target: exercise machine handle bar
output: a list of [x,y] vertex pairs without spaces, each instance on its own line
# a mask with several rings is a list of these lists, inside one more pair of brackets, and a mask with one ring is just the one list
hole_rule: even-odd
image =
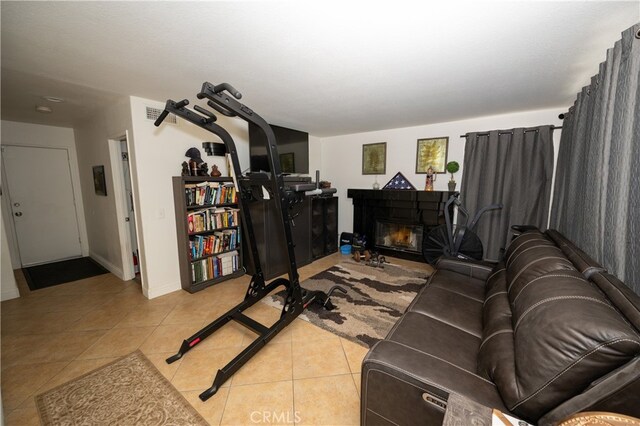
[[235,98],[239,100],[242,98],[242,94],[230,84],[228,83],[220,83],[222,84],[215,85],[211,85],[209,86],[214,93],[222,93],[223,91],[227,91],[232,94]]
[[[225,91],[229,92],[233,96],[238,100],[242,98],[242,94],[236,89],[228,83],[223,83],[216,85],[210,84],[212,83],[205,82],[202,89],[200,93],[197,94],[198,99],[202,99],[208,97],[205,93],[205,87],[210,92],[217,95],[221,95]],[[224,106],[219,105],[211,100],[208,100],[207,104],[223,115],[230,117],[234,117],[238,115]]]
[[468,228],[471,230],[474,230],[481,216],[486,212],[492,210],[499,210],[503,208],[503,204],[499,203],[495,204],[492,204],[481,209],[477,212]]
[[[166,118],[170,112],[166,107],[159,116],[154,123],[155,127],[159,127]],[[185,107],[187,105],[189,105],[189,100],[185,99],[179,102],[173,102],[173,106],[177,109],[181,109]]]
[[445,204],[444,212],[445,216],[445,220],[447,231],[447,241],[449,248],[449,252],[452,253],[454,252],[453,229],[453,225],[452,220],[450,216],[450,210],[452,203],[459,207],[462,205],[458,199],[459,193],[454,193],[456,194],[451,195]]
[[208,117],[209,118],[208,122],[215,122],[217,119],[217,117],[212,113],[204,108],[203,108],[198,105],[194,105],[194,110]]

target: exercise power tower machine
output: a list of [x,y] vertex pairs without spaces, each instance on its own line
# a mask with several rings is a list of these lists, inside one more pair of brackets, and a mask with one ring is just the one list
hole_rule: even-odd
[[[207,105],[226,117],[238,117],[259,127],[266,134],[267,153],[271,173],[252,173],[246,176],[242,176],[235,143],[229,133],[215,122],[217,118],[214,112],[194,104],[193,110],[186,108],[189,103],[187,99],[178,102],[168,100],[163,111],[154,124],[159,126],[170,112],[218,136],[223,142],[230,157],[239,195],[239,204],[245,237],[249,247],[248,256],[254,267],[254,272],[243,301],[187,339],[183,341],[177,353],[166,360],[169,364],[177,360],[227,323],[233,320],[255,332],[258,336],[254,341],[225,366],[218,370],[211,387],[201,393],[199,397],[203,402],[215,394],[222,385],[253,356],[312,303],[317,303],[329,310],[334,308],[329,296],[336,290],[346,293],[343,288],[335,286],[327,292],[305,290],[300,286],[292,239],[290,209],[303,200],[304,192],[316,189],[314,184],[296,185],[292,188],[285,188],[277,150],[277,143],[273,131],[265,120],[249,108],[237,101],[243,96],[227,82],[217,85],[205,82],[197,95],[197,99],[207,99]],[[263,199],[263,186],[267,190],[275,205],[285,237],[288,260],[288,278],[278,278],[267,284],[264,279],[250,214],[247,204],[253,201]],[[286,288],[286,296],[279,320],[268,328],[242,313],[281,285]]]

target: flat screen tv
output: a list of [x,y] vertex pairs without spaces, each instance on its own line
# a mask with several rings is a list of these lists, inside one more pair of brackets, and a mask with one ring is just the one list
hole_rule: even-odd
[[[270,125],[276,138],[277,144],[277,149],[283,174],[284,173],[301,174],[309,174],[309,136],[306,132],[295,130],[273,125]],[[257,172],[261,171],[270,172],[270,168],[267,156],[266,141],[266,136],[260,127],[250,123],[249,128],[250,156],[250,168],[251,172]]]

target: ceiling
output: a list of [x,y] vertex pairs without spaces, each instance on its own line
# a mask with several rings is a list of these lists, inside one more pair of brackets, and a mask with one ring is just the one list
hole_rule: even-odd
[[[286,2],[1,2],[2,119],[72,127],[95,112],[98,107],[124,94],[159,100],[194,98],[203,81],[231,83],[244,94],[242,101],[272,123],[307,131],[318,137],[403,127],[535,109],[569,107],[581,87],[587,84],[622,31],[640,21],[640,2],[501,2],[405,1],[379,2],[290,1]],[[62,97],[67,101],[56,105],[42,99],[44,95]],[[50,105],[53,114],[35,113],[36,104]]]

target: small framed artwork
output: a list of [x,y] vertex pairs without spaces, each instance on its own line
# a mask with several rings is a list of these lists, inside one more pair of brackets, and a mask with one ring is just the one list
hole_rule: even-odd
[[103,164],[99,166],[93,166],[93,173],[94,187],[96,195],[107,196],[105,176],[104,168]]
[[362,170],[362,175],[381,175],[386,173],[386,142],[380,142],[382,143],[365,144],[363,145]]
[[429,167],[431,167],[434,173],[442,174],[447,173],[445,169],[448,150],[448,137],[439,137],[439,138],[417,139],[416,174],[426,174]]
[[288,152],[290,153],[285,153],[279,154],[280,163],[281,167],[281,171],[284,173],[295,173],[295,157],[293,152]]

